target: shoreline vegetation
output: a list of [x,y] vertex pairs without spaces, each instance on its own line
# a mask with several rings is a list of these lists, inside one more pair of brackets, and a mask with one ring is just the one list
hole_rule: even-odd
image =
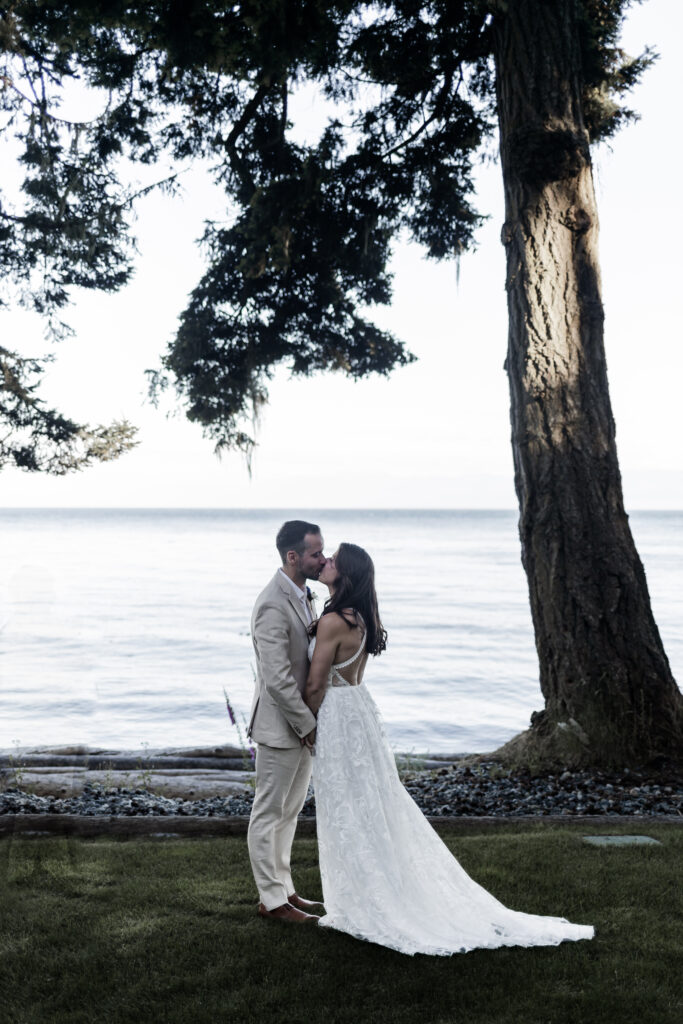
[[[174,748],[124,751],[69,745],[14,748],[0,752],[0,815],[24,815],[246,817],[250,813],[253,796],[253,765],[240,747]],[[683,773],[679,767],[663,762],[638,769],[536,772],[526,769],[506,769],[487,754],[410,754],[396,754],[397,766],[404,785],[423,812],[433,818],[560,816],[662,817],[683,822]],[[302,811],[303,818],[315,817],[315,797],[311,790]]]

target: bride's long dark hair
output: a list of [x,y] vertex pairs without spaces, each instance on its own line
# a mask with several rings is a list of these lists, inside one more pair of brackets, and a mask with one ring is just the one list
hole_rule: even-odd
[[[351,608],[360,615],[367,630],[366,651],[373,655],[378,655],[387,648],[387,633],[380,620],[375,586],[374,565],[372,559],[364,549],[352,543],[341,543],[335,561],[338,576],[333,594],[325,603],[322,615],[336,612],[344,618],[351,629],[357,625],[356,620],[350,620],[344,610]],[[310,632],[315,633],[317,622]]]

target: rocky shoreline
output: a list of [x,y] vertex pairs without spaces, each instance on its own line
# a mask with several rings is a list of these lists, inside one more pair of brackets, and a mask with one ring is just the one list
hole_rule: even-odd
[[507,772],[495,762],[484,760],[475,765],[466,764],[443,767],[431,773],[409,773],[403,780],[409,793],[427,815],[436,816],[599,815],[669,815],[683,818],[683,774],[673,767],[666,767],[655,772],[628,770],[613,773],[598,771],[570,771],[536,776],[524,771]]
[[[27,814],[102,816],[177,816],[210,817],[249,816],[253,797],[253,772],[243,764],[241,751],[229,747],[200,751],[144,752],[144,759],[133,752],[66,752],[66,747],[0,755],[0,770],[4,775],[4,791],[0,793],[0,815]],[[404,785],[423,812],[431,817],[602,816],[660,816],[683,818],[683,773],[676,767],[664,764],[652,769],[606,772],[568,771],[543,775],[508,771],[492,760],[433,755],[423,759],[397,757]],[[308,818],[315,815],[315,797],[311,791],[301,813]],[[53,764],[58,759],[71,763]]]

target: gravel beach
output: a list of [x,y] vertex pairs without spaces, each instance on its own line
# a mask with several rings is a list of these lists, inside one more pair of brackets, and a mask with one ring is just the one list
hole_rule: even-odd
[[[524,772],[508,772],[493,761],[482,761],[477,764],[455,762],[434,768],[412,769],[401,773],[407,790],[425,814],[436,817],[550,815],[644,815],[683,817],[683,773],[673,766],[661,765],[656,770],[624,771],[618,773],[573,771],[537,776]],[[36,795],[10,783],[0,795],[0,814],[57,814],[141,816],[212,816],[249,815],[253,797],[247,784],[237,796],[203,796],[193,799],[182,796],[166,796],[147,787],[110,787],[86,782],[80,792],[69,795]],[[310,792],[302,811],[304,816],[315,816],[314,794]]]

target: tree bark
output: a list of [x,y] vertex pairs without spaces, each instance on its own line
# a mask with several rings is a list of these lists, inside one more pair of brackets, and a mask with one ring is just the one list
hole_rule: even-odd
[[582,116],[581,52],[576,0],[515,0],[494,21],[499,130],[506,208],[502,239],[506,247],[509,336],[506,366],[510,383],[512,439],[523,564],[527,575],[545,710],[532,715],[531,728],[498,751],[502,758],[556,765],[624,765],[664,756],[680,759],[683,746],[683,700],[673,678],[652,612],[644,570],[635,548],[623,502],[603,343],[603,311],[598,253],[598,220],[588,139]]

